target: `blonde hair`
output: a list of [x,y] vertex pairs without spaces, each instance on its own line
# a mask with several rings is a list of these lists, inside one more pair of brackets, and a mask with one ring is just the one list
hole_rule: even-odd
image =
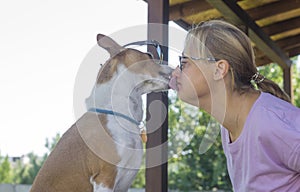
[[258,78],[261,81],[257,81],[256,84],[259,90],[269,93],[286,101],[290,102],[289,96],[275,83],[259,74],[256,67],[254,51],[250,40],[245,33],[230,23],[220,20],[211,20],[209,21],[203,22],[191,29],[186,38],[185,44],[191,43],[195,43],[195,38],[197,39],[195,48],[199,53],[201,55],[205,57],[212,57],[216,59],[224,59],[229,63],[232,76],[233,86],[234,91],[237,91],[241,93],[245,93],[251,89],[256,89],[251,80],[253,80],[253,75],[258,74]]

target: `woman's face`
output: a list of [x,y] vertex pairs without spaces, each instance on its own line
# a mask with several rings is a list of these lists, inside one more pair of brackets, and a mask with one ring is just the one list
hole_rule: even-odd
[[196,60],[192,58],[202,58],[203,56],[196,52],[192,45],[187,44],[184,49],[181,61],[182,71],[177,67],[175,71],[173,72],[172,77],[177,79],[177,89],[179,98],[184,101],[195,106],[199,106],[199,101],[205,97],[210,97],[210,92],[208,84],[212,79],[212,63],[204,60]]

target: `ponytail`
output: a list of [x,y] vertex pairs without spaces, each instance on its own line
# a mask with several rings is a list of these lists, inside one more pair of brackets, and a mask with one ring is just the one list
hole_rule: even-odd
[[253,85],[263,92],[269,93],[279,98],[288,102],[291,102],[291,100],[288,94],[284,91],[274,82],[273,81],[266,78],[262,75],[257,72],[252,76],[251,81],[252,85]]

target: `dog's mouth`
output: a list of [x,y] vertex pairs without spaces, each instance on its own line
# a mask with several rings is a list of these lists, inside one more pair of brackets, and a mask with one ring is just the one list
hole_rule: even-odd
[[166,73],[160,72],[159,71],[159,75],[162,77],[164,78],[162,79],[166,79],[168,82],[171,78],[171,75]]
[[152,79],[148,79],[141,82],[136,86],[135,87],[135,91],[139,93],[141,95],[146,94],[152,92],[156,92],[167,91],[169,88],[169,78],[162,78],[156,79],[158,78],[154,78]]

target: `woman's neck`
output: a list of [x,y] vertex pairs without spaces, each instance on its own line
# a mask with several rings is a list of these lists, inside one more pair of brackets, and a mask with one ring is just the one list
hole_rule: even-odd
[[260,94],[258,91],[251,91],[243,94],[236,92],[228,92],[222,97],[220,97],[220,94],[215,94],[211,98],[210,102],[206,101],[201,103],[200,108],[204,109],[207,112],[211,115],[221,124],[229,131],[231,140],[232,142],[236,140],[240,135],[242,131],[248,115],[254,103]]

